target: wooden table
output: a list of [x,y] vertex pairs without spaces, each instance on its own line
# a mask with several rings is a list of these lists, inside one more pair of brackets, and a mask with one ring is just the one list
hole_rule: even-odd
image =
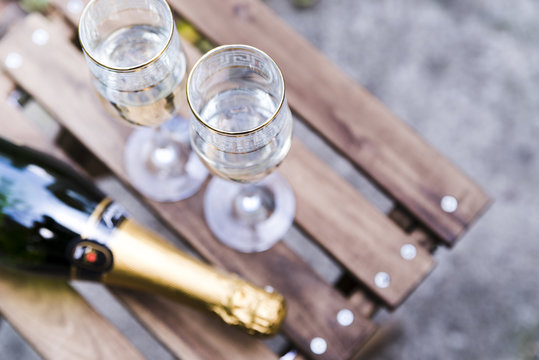
[[[415,289],[434,267],[432,253],[438,245],[452,247],[490,203],[489,197],[472,181],[372,96],[347,76],[258,0],[168,0],[176,15],[189,21],[215,44],[244,43],[258,47],[270,54],[282,68],[287,84],[287,96],[292,110],[326,142],[359,169],[391,199],[394,208],[387,214],[382,212],[295,137],[291,151],[280,170],[292,185],[297,199],[295,225],[344,270],[344,275],[334,284],[327,283],[295,252],[282,242],[264,253],[245,255],[226,248],[214,239],[205,224],[202,213],[202,191],[188,200],[172,204],[157,203],[138,195],[152,211],[209,262],[237,273],[260,286],[270,285],[286,296],[290,310],[281,332],[298,359],[351,359],[377,328],[370,319],[380,307],[395,309]],[[86,164],[58,141],[46,141],[8,97],[14,88],[21,88],[49,112],[61,126],[62,139],[90,151],[112,173],[129,188],[129,182],[122,164],[122,151],[129,129],[109,117],[102,109],[94,95],[85,61],[77,44],[75,29],[84,0],[54,0],[46,14],[33,14],[10,20],[9,30],[0,41],[0,117],[1,135],[53,153],[74,163],[83,171]],[[142,358],[140,352],[110,323],[99,314],[66,282],[2,273],[0,277],[0,312],[40,355],[48,359]],[[129,310],[171,353],[182,359],[276,359],[285,354],[275,354],[259,340],[222,325],[211,316],[156,296],[110,289]],[[200,52],[184,40],[189,63],[193,64]],[[340,323],[338,313],[354,315],[352,324]],[[321,338],[327,346],[324,352],[317,351]],[[36,41],[36,31],[48,34]]]

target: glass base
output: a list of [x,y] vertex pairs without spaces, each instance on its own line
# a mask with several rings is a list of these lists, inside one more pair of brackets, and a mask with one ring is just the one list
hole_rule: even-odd
[[163,125],[167,127],[166,131],[143,127],[136,128],[131,134],[126,144],[124,155],[125,166],[129,178],[132,184],[137,190],[150,199],[161,202],[173,202],[185,199],[193,195],[200,189],[208,174],[207,170],[190,147],[189,140],[189,122],[182,119],[175,119]]
[[295,199],[292,189],[286,180],[278,174],[274,173],[254,185],[231,182],[215,177],[210,182],[207,188],[204,201],[204,209],[205,217],[209,227],[215,236],[224,244],[236,250],[247,253],[264,251],[270,248],[283,237],[293,223],[295,212]]

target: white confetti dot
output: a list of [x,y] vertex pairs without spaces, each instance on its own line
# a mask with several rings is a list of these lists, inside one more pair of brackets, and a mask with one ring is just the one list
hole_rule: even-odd
[[456,198],[452,196],[448,195],[447,195],[442,198],[441,202],[441,206],[442,210],[448,213],[452,213],[457,210],[458,206],[458,202]]
[[74,14],[78,14],[82,11],[83,7],[83,4],[81,0],[70,0],[67,4],[67,9],[70,13]]
[[8,54],[5,60],[5,64],[8,68],[12,69],[16,69],[20,67],[22,65],[23,59],[21,55],[13,52]]
[[327,343],[324,339],[319,337],[314,337],[316,338],[313,338],[310,344],[311,351],[315,354],[319,355],[325,353],[327,349]]
[[47,31],[43,29],[36,29],[32,34],[32,40],[36,45],[41,46],[45,45],[48,41],[49,39],[49,35]]
[[405,244],[401,247],[400,251],[401,257],[406,260],[411,260],[415,258],[417,253],[417,250],[415,246],[411,244]]
[[380,272],[375,275],[374,281],[377,287],[382,288],[382,289],[387,288],[390,284],[390,275],[385,272]]
[[354,320],[354,315],[352,311],[348,309],[343,309],[339,311],[337,315],[337,319],[338,323],[342,326],[348,326],[352,324]]

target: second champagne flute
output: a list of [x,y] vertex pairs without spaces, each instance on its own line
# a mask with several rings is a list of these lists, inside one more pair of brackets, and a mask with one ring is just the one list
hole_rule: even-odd
[[191,150],[189,139],[189,122],[175,114],[183,96],[186,61],[170,8],[165,0],[91,0],[82,13],[79,28],[79,36],[93,79],[93,83],[102,102],[109,112],[138,127],[128,139],[124,153],[126,171],[132,183],[140,192],[157,201],[178,201],[193,195],[200,187],[207,176],[207,171]]
[[228,45],[216,48],[203,56],[194,66],[187,81],[187,99],[193,115],[191,123],[191,141],[196,152],[211,172],[216,175],[209,184],[205,194],[204,211],[207,223],[214,234],[220,241],[242,252],[253,252],[266,250],[274,244],[287,232],[293,221],[295,210],[295,199],[292,191],[285,179],[276,173],[271,174],[284,159],[290,149],[292,136],[292,116],[285,97],[285,86],[282,74],[275,62],[264,52],[246,45]]

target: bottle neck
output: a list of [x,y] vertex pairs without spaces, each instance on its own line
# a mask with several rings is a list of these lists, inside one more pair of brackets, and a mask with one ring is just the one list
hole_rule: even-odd
[[209,307],[220,304],[226,303],[230,291],[229,282],[223,282],[223,276],[213,268],[198,261],[184,254],[156,234],[147,230],[134,221],[127,219],[117,227],[107,244],[114,256],[114,263],[111,271],[103,275],[103,282],[111,285],[128,287],[156,293],[177,299],[203,300]]
[[[283,297],[256,287],[234,275],[220,271],[181,252],[159,236],[126,217],[124,212],[114,203],[105,201],[96,208],[90,219],[81,243],[88,242],[94,237],[106,239],[98,243],[94,241],[92,251],[97,252],[97,256],[91,256],[90,260],[98,259],[100,264],[104,257],[100,252],[100,244],[110,254],[111,266],[101,274],[100,280],[105,284],[139,290],[162,295],[175,300],[189,300],[212,311],[228,324],[236,325],[253,334],[273,334],[283,321],[285,314],[285,306]],[[85,254],[93,254],[86,251]]]

